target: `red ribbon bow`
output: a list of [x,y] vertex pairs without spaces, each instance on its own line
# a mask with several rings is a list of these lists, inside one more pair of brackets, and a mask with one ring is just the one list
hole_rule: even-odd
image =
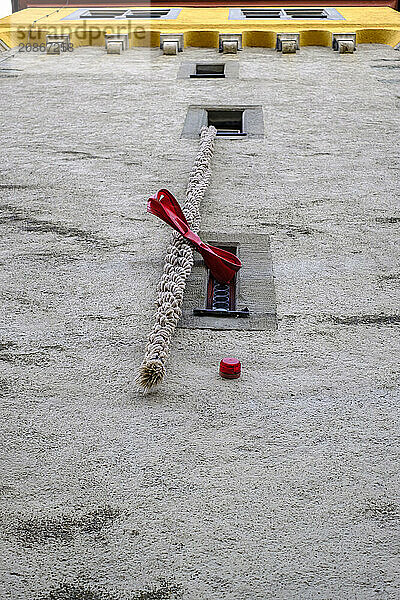
[[190,230],[186,219],[177,201],[171,193],[165,189],[161,189],[153,196],[149,198],[147,206],[147,212],[157,216],[176,230],[187,240],[191,243],[194,247],[202,256],[206,265],[215,279],[220,282],[229,283],[236,273],[242,266],[241,261],[233,254],[229,252],[202,242],[199,236]]

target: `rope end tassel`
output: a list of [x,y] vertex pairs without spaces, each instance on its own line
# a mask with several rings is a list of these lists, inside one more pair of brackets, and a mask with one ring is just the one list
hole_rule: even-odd
[[143,362],[140,368],[139,373],[136,380],[138,385],[146,391],[148,391],[155,386],[162,382],[166,371],[165,366],[161,360],[152,360],[154,361]]
[[193,265],[193,246],[202,254],[208,267],[216,268],[222,277],[232,277],[242,264],[235,256],[203,243],[197,235],[200,225],[200,217],[199,206],[211,178],[210,163],[214,149],[214,143],[217,131],[214,126],[202,128],[200,139],[200,147],[190,174],[186,194],[186,200],[182,212],[177,202],[167,190],[161,190],[149,200],[148,211],[161,218],[176,229],[181,235],[174,234],[166,253],[163,272],[158,289],[157,306],[154,325],[148,339],[145,355],[136,380],[138,385],[148,391],[162,382],[166,372],[165,364],[168,357],[171,340],[180,316],[186,282]]

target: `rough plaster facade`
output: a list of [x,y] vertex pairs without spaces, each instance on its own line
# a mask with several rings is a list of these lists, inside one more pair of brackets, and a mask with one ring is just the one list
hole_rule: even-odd
[[[13,600],[161,600],[172,597],[187,600],[394,600],[399,597],[398,528],[399,299],[398,114],[400,90],[400,54],[387,46],[361,46],[354,55],[340,56],[327,48],[303,47],[298,55],[285,57],[266,49],[247,49],[229,60],[240,62],[239,78],[214,81],[177,79],[180,62],[221,58],[214,50],[187,50],[177,57],[163,57],[158,50],[134,50],[108,57],[102,48],[84,48],[56,57],[21,53],[0,66],[22,70],[0,80],[1,130],[1,248],[2,282],[1,389],[3,417],[1,508],[2,547],[1,598]],[[214,331],[178,329],[175,336],[165,384],[148,396],[136,391],[134,377],[141,361],[169,232],[168,227],[144,211],[148,195],[165,186],[182,200],[197,141],[180,138],[188,105],[261,104],[264,112],[265,139],[217,140],[212,181],[202,209],[204,230],[258,232],[270,235],[277,301],[278,331]],[[218,360],[231,354],[243,360],[243,376],[237,381],[219,379]]]

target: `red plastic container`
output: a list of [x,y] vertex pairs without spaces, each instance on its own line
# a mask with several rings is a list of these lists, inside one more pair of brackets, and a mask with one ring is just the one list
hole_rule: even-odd
[[221,360],[220,364],[220,368],[219,372],[221,377],[229,379],[235,379],[240,377],[241,373],[241,364],[239,360],[231,357],[228,357]]

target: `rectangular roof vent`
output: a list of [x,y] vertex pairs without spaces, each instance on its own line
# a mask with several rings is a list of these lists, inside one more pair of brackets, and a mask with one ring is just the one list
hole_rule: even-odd
[[320,20],[344,20],[344,17],[334,8],[303,8],[256,8],[230,9],[229,14],[229,19],[233,20],[256,19],[281,19],[285,20],[298,19],[309,20],[307,19]]
[[123,16],[126,10],[122,9],[121,10],[115,9],[89,9],[80,14],[80,19],[112,19]]
[[147,8],[139,9],[117,8],[89,8],[87,7],[78,9],[62,19],[60,20],[75,20],[98,19],[117,20],[130,19],[144,20],[147,19],[176,19],[178,16],[181,10],[180,8]]
[[169,9],[139,9],[137,10],[130,10],[126,13],[124,18],[141,19],[159,19],[163,17],[165,18],[168,14],[170,12]]
[[292,18],[301,19],[327,19],[328,15],[325,9],[313,9],[304,8],[300,9],[285,9],[284,11],[287,16]]
[[245,18],[261,19],[268,18],[277,19],[281,18],[281,9],[242,9],[242,12]]

